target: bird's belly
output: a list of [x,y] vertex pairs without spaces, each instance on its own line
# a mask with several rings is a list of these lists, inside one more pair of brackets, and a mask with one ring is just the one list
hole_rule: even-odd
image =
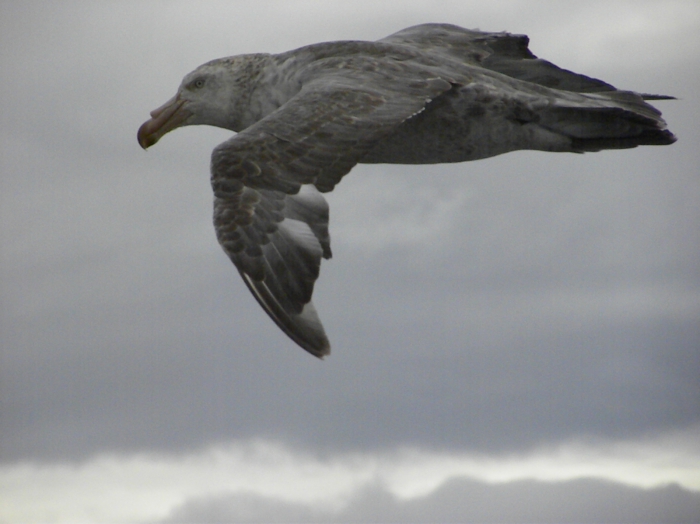
[[362,158],[361,163],[429,164],[469,161],[494,156],[519,149],[536,149],[552,151],[570,151],[570,142],[567,138],[543,130],[537,123],[538,118],[527,106],[525,102],[509,96],[494,96],[493,91],[483,86],[477,86],[454,91],[431,102],[425,110],[399,125],[392,134],[380,141]]
[[409,125],[402,126],[395,133],[378,143],[362,158],[361,163],[426,164],[460,162],[486,158],[522,148],[516,136],[509,140],[509,135],[516,135],[510,125],[491,125],[481,122],[460,121],[442,125],[437,121],[432,125],[413,126]]

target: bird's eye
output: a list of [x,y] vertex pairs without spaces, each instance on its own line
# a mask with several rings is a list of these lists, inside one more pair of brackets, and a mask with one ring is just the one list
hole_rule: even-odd
[[191,84],[193,88],[198,89],[202,88],[204,86],[205,82],[206,81],[202,78],[197,78]]

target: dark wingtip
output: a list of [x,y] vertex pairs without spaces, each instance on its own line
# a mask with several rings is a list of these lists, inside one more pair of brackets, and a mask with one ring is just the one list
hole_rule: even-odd
[[665,129],[661,130],[652,129],[644,131],[638,135],[630,137],[610,138],[576,139],[572,139],[572,148],[577,152],[594,152],[606,149],[625,149],[634,148],[638,146],[649,146],[670,145],[677,141],[677,137],[671,132]]
[[307,339],[307,340],[302,339],[287,332],[287,335],[291,338],[302,348],[310,354],[316,357],[320,360],[322,360],[331,353],[330,343],[323,332],[322,337],[323,338],[312,341]]
[[676,100],[678,99],[674,96],[666,95],[648,94],[644,93],[639,95],[645,100]]
[[319,359],[319,360],[324,361],[325,357],[329,355],[330,355],[330,345],[328,345],[318,350],[316,350],[312,351],[308,349],[304,348],[305,349],[311,354]]

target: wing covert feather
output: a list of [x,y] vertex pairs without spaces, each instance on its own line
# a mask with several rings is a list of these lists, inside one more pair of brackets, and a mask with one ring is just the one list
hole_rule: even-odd
[[407,28],[380,40],[382,42],[410,46],[462,62],[480,66],[516,79],[556,89],[584,93],[616,91],[612,85],[597,79],[563,69],[548,61],[540,59],[529,50],[529,38],[525,35],[521,35],[504,32],[487,32],[466,29],[450,24],[425,24]]
[[321,258],[331,258],[328,205],[320,192],[329,192],[373,145],[403,121],[421,111],[431,99],[452,87],[449,81],[437,77],[398,83],[391,88],[372,81],[373,75],[364,71],[365,81],[347,77],[347,72],[320,78],[276,111],[217,147],[212,154],[212,185],[214,192],[214,222],[218,240],[258,302],[285,333],[307,351],[321,358],[330,352],[330,345],[311,300],[314,284],[319,275]]

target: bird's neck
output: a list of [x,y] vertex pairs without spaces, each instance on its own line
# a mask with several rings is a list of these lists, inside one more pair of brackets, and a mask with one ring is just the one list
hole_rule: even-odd
[[238,118],[234,125],[238,128],[233,130],[239,131],[252,125],[275,111],[298,93],[302,86],[295,78],[295,69],[279,61],[276,56],[266,54],[250,55],[249,65],[247,63],[245,74],[249,80],[250,87],[244,96],[240,96],[236,102]]

